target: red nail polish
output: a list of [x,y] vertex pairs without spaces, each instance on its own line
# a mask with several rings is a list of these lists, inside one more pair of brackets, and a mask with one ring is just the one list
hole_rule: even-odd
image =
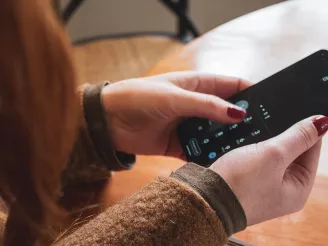
[[235,106],[229,106],[229,108],[227,110],[227,115],[232,118],[237,119],[241,119],[245,118],[246,114],[246,110],[243,109],[239,107]]
[[313,120],[313,123],[317,130],[318,134],[318,136],[320,136],[324,134],[328,131],[328,117],[324,116],[325,117],[320,117]]

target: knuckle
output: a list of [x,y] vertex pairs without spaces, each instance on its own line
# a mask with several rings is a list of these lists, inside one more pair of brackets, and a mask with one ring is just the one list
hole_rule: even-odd
[[200,87],[200,86],[202,82],[202,79],[200,75],[198,74],[194,76],[194,83],[195,89],[194,87],[195,91]]
[[310,130],[308,126],[307,128],[305,124],[301,124],[299,128],[300,138],[300,142],[304,147],[307,151],[311,146],[311,144],[314,140],[314,135],[311,128]]
[[216,102],[217,98],[215,96],[211,95],[206,95],[205,102],[206,100],[206,105],[212,109],[213,109],[217,108],[217,104]]

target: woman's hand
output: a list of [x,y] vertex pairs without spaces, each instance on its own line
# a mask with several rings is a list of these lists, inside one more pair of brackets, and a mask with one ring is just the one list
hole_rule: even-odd
[[316,174],[320,154],[321,142],[321,136],[328,130],[328,117],[317,117],[319,116],[306,119],[296,124],[280,135],[266,141],[236,149],[223,156],[214,163],[210,168],[221,175],[231,187],[238,198],[246,214],[248,225],[252,225],[267,220],[288,214],[299,211],[303,208],[312,188]]
[[234,123],[241,121],[247,112],[225,101],[220,98],[226,98],[249,86],[251,84],[239,79],[206,74],[202,74],[186,72],[179,72],[144,78],[127,80],[115,83],[105,87],[102,93],[103,103],[107,120],[109,124],[109,130],[116,150],[136,154],[143,154],[166,155],[178,157],[182,157],[182,151],[179,145],[176,134],[176,127],[182,117],[203,117],[217,122]]

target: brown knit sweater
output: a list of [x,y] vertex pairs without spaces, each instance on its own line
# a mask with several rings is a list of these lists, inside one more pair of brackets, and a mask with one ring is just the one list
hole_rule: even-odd
[[[234,233],[244,229],[246,225],[246,220],[244,212],[238,200],[227,184],[219,175],[212,171],[195,164],[189,163],[178,170],[169,177],[159,177],[130,197],[109,208],[73,233],[55,244],[59,246],[86,245],[224,245],[227,241],[227,237]],[[67,169],[63,175],[63,185],[66,186],[96,179],[103,179],[108,177],[111,170],[121,170],[131,168],[135,159],[134,155],[123,153],[118,153],[113,150],[107,129],[102,107],[100,93],[103,85],[83,85],[80,90],[82,100],[81,115],[80,136]]]

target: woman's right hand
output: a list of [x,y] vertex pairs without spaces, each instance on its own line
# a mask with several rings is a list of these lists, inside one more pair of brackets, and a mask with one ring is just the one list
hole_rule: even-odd
[[321,138],[328,129],[328,117],[316,116],[304,120],[296,124],[282,134],[268,140],[255,144],[239,148],[232,151],[223,156],[214,163],[210,168],[222,176],[230,186],[233,191],[239,200],[245,212],[248,226],[281,216],[296,212],[303,208],[312,188],[316,174],[320,154],[321,144]]

